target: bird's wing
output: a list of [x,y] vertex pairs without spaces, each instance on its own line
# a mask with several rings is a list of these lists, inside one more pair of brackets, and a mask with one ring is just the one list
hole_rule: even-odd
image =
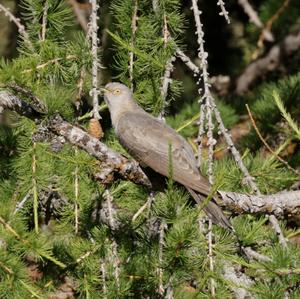
[[[162,175],[168,176],[171,168],[172,174],[174,180],[205,195],[209,193],[210,186],[207,180],[201,176],[196,166],[196,161],[194,157],[192,149],[185,139],[174,130],[159,120],[143,112],[125,112],[120,118],[115,128],[118,137],[121,143],[136,160],[150,167]],[[170,148],[172,153],[170,160]],[[172,161],[172,168],[169,166]]]

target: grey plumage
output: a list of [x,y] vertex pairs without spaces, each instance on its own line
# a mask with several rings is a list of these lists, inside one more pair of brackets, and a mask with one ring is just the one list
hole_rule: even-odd
[[[210,193],[210,186],[207,180],[198,172],[193,151],[187,141],[174,130],[163,122],[144,111],[134,100],[131,90],[121,83],[110,83],[105,86],[105,92],[104,97],[110,111],[113,126],[122,146],[138,161],[144,165],[148,166],[157,172],[167,177],[169,173],[170,154],[169,151],[171,147],[172,174],[174,180],[185,186],[195,200],[199,203]],[[231,228],[231,224],[222,211],[212,199],[204,209],[214,222],[224,227]]]

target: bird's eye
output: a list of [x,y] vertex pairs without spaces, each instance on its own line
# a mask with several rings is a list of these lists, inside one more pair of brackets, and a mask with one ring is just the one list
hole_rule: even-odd
[[115,89],[113,92],[113,94],[117,95],[121,93],[121,90],[119,89]]

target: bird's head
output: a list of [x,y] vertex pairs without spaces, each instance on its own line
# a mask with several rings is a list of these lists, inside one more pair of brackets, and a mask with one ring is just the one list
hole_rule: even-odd
[[122,113],[127,111],[131,111],[134,109],[140,109],[134,100],[132,91],[125,85],[121,83],[117,82],[111,82],[106,85],[102,90],[104,91],[104,99],[107,104],[110,111],[111,116],[113,124],[115,122],[116,122]]
[[106,103],[107,103],[109,107],[112,107],[116,105],[121,105],[126,104],[127,100],[131,101],[133,99],[133,95],[131,90],[125,85],[121,83],[117,82],[111,82],[106,85],[104,89],[104,99]]

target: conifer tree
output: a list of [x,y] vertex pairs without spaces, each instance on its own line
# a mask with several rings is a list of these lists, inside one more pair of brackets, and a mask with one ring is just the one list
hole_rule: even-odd
[[[247,66],[257,62],[288,36],[294,47],[298,43],[300,5],[295,1],[264,0],[255,7],[247,1],[198,1],[162,0],[145,1],[141,0],[105,1],[21,0],[19,19],[0,3],[1,18],[7,16],[19,31],[16,57],[9,60],[2,58],[0,64],[0,298],[295,298],[299,298],[300,250],[290,239],[299,234],[299,203],[299,191],[289,191],[283,199],[277,194],[272,198],[266,196],[290,189],[299,179],[299,108],[296,101],[300,96],[299,54],[290,53],[293,62],[283,74],[279,66],[262,84],[257,83],[260,73],[245,87],[217,94],[218,89],[208,74],[222,70],[221,66],[214,67],[213,60],[217,52],[235,42],[228,57],[233,69],[226,66],[230,76],[242,77]],[[106,108],[102,101],[101,88],[109,80],[120,81],[132,88],[136,100],[145,110],[169,124],[189,141],[198,156],[200,170],[212,182],[212,193],[202,205],[195,205],[184,188],[172,181],[172,166],[168,179],[156,178],[163,187],[160,192],[151,189],[146,174],[120,145],[111,126]],[[220,190],[220,200],[235,229],[231,232],[212,224],[203,213],[203,206]],[[209,18],[222,24],[231,35],[231,41],[222,46],[210,38]],[[245,103],[248,103],[250,133],[236,141],[233,131],[246,113]],[[245,35],[240,38],[235,30],[244,21]],[[245,198],[253,205],[249,207],[233,201]],[[245,8],[245,2],[250,6],[250,23]],[[86,5],[89,15],[88,19],[82,11]],[[81,26],[75,24],[77,13]],[[268,199],[280,204],[272,206]]]

